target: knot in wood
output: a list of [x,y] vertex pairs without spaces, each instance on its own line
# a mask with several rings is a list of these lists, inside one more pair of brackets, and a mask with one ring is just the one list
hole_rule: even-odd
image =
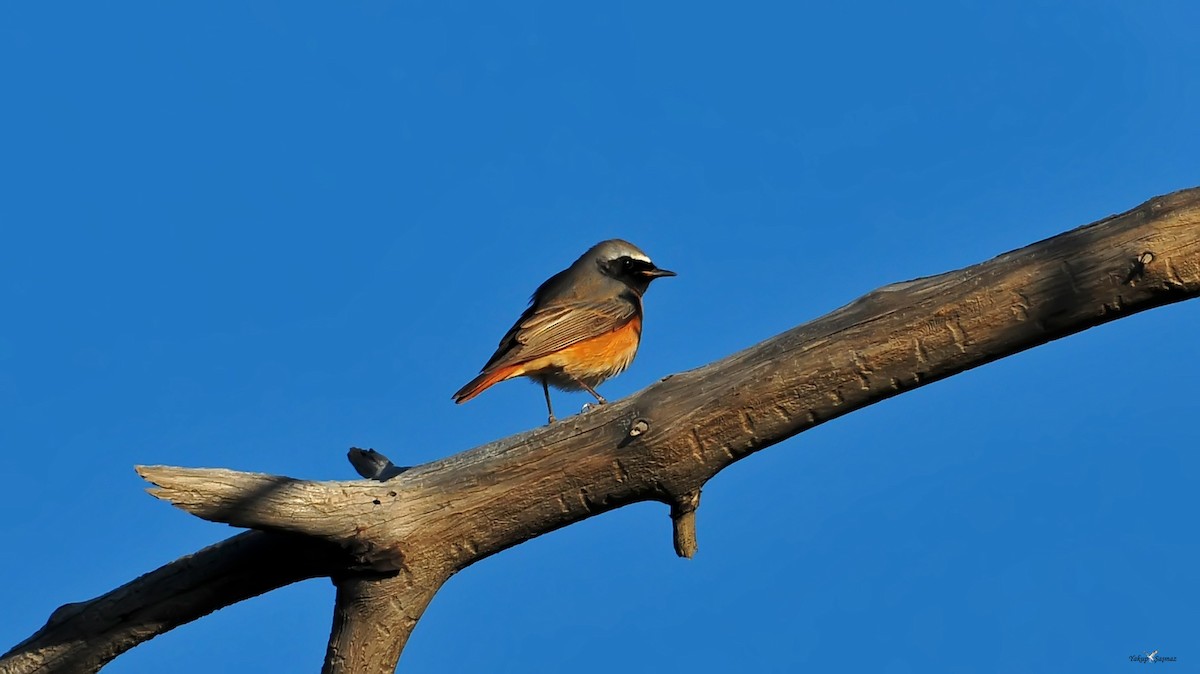
[[643,419],[638,419],[631,426],[628,433],[630,437],[637,437],[647,432],[650,428],[648,420]]
[[1141,279],[1145,272],[1146,265],[1154,261],[1155,256],[1152,252],[1146,251],[1133,259],[1123,281],[1123,285],[1135,285],[1137,281]]

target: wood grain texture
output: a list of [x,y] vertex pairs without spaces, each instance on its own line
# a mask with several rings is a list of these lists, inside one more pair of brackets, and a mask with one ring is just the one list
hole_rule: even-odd
[[0,657],[0,673],[35,672],[94,672],[131,647],[226,606],[302,580],[330,575],[354,562],[333,546],[310,538],[293,535],[254,531],[243,533],[172,562],[92,600],[62,606],[54,612],[41,630]]
[[[671,505],[676,552],[687,557],[696,551],[695,520],[703,484],[726,466],[816,425],[903,392],[1075,332],[1143,310],[1200,295],[1200,188],[1153,199],[1137,208],[964,269],[883,287],[833,312],[710,365],[670,377],[626,399],[559,422],[410,469],[386,481],[313,482],[217,469],[142,467],[139,472],[156,486],[151,493],[203,518],[249,528],[302,535],[343,549],[354,561],[333,574],[339,585],[337,615],[325,671],[387,672],[393,669],[405,639],[437,588],[458,569],[539,535],[632,502],[655,500]],[[0,661],[0,672],[37,671],[7,667],[8,657]]]

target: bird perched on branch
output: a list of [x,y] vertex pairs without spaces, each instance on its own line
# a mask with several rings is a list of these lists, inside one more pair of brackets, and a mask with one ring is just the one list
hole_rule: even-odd
[[550,423],[555,421],[548,386],[570,391],[587,390],[600,405],[607,402],[594,388],[603,381],[625,370],[633,360],[639,345],[643,319],[642,296],[654,279],[676,274],[657,267],[643,251],[627,241],[612,239],[593,246],[568,268],[556,274],[539,286],[531,298],[530,305],[502,339],[496,351],[483,367],[481,373],[453,395],[456,404],[466,402],[497,382],[521,376],[540,382],[544,391]]

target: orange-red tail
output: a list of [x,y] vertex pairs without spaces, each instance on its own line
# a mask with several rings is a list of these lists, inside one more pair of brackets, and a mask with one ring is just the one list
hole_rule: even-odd
[[455,403],[463,403],[473,398],[494,384],[511,377],[516,367],[511,365],[493,370],[485,370],[461,388],[453,396]]

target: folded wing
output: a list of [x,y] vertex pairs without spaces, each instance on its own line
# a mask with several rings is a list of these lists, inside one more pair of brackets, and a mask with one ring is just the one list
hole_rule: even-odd
[[483,369],[486,371],[509,365],[526,362],[552,354],[581,341],[617,330],[624,326],[638,314],[640,303],[637,298],[623,295],[600,301],[559,303],[527,310],[501,341],[498,349]]

